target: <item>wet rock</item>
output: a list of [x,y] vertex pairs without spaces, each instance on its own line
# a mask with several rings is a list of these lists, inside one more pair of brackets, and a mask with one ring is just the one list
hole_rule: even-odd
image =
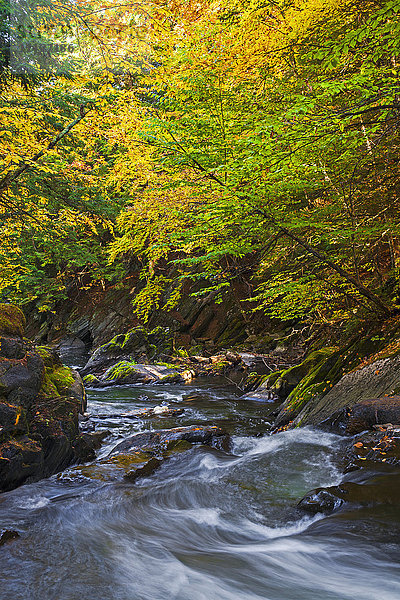
[[149,476],[154,473],[155,470],[160,466],[162,461],[158,458],[152,457],[141,465],[137,465],[136,468],[128,470],[124,476],[125,479],[129,481],[134,481],[140,477],[144,477]]
[[20,535],[17,531],[8,529],[3,529],[1,530],[0,531],[0,546],[1,546],[7,543],[20,537]]
[[230,449],[230,439],[228,434],[218,427],[211,426],[203,427],[185,427],[166,430],[148,431],[131,436],[116,446],[107,457],[93,464],[75,467],[66,474],[59,476],[70,478],[82,476],[86,478],[97,479],[104,481],[114,481],[123,480],[134,481],[139,478],[151,475],[164,461],[172,456],[191,449],[196,444],[201,444],[226,451]]
[[42,476],[44,461],[44,453],[41,445],[36,441],[26,436],[21,436],[17,439],[11,438],[0,445],[0,491],[7,491],[15,488],[25,482],[36,474],[38,474],[38,479]]
[[390,424],[379,426],[380,430],[371,432],[367,432],[354,438],[346,455],[347,462],[346,471],[348,471],[351,465],[358,468],[368,466],[373,466],[373,463],[377,463],[395,466],[400,466],[400,426],[394,426]]
[[315,514],[321,512],[326,514],[334,511],[343,506],[358,506],[369,507],[377,505],[381,505],[400,506],[400,472],[394,472],[388,474],[372,476],[364,482],[360,483],[348,481],[340,484],[340,485],[327,488],[320,488],[309,493],[297,505],[299,509]]
[[319,488],[310,492],[300,500],[297,506],[299,509],[312,514],[323,513],[328,514],[332,512],[343,504],[343,500],[337,497],[333,492],[334,488],[323,489],[325,488]]
[[133,451],[139,449],[156,453],[162,453],[171,441],[184,440],[191,443],[200,443],[229,452],[230,446],[230,439],[228,434],[223,430],[215,426],[205,426],[203,427],[184,427],[166,430],[148,431],[131,436],[119,444],[112,450],[111,455],[123,452]]

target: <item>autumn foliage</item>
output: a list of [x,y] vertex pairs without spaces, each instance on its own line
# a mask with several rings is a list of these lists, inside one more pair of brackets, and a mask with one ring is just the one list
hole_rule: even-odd
[[[46,309],[64,295],[70,282],[86,272],[85,282],[118,281],[133,255],[140,261],[144,288],[133,306],[144,320],[163,287],[172,283],[157,268],[170,261],[178,282],[186,278],[203,281],[203,290],[213,291],[223,299],[236,279],[245,280],[250,292],[244,310],[260,310],[280,319],[339,320],[362,310],[389,314],[398,307],[398,214],[399,210],[398,169],[400,2],[336,0],[227,0],[219,1],[85,2],[58,6],[50,28],[53,38],[64,35],[75,42],[69,73],[40,78],[28,84],[12,74],[1,98],[2,129],[0,141],[2,229],[0,291],[22,302],[34,300]],[[52,141],[72,122],[74,126],[52,146]]]

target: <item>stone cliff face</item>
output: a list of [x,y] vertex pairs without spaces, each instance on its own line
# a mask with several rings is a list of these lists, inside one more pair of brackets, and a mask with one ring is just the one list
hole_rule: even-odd
[[85,441],[79,434],[78,421],[78,413],[85,409],[85,394],[80,375],[62,364],[57,353],[47,347],[35,347],[30,341],[23,338],[25,322],[24,314],[16,306],[0,304],[0,491],[10,490],[25,482],[34,481],[52,474],[64,468],[75,461],[91,456],[91,452]]
[[[103,289],[94,287],[89,290],[72,289],[67,300],[59,302],[52,313],[38,313],[33,305],[29,310],[29,321],[27,330],[30,337],[37,339],[41,343],[55,344],[60,341],[72,345],[86,344],[88,347],[95,348],[106,343],[116,335],[143,324],[134,314],[131,302],[143,283],[133,276],[123,280],[116,285]],[[194,286],[192,282],[188,282],[177,305],[171,310],[154,310],[146,326],[150,331],[159,326],[170,329],[176,347],[187,347],[198,344],[208,345],[213,348],[231,347],[246,340],[259,325],[256,321],[256,317],[244,317],[241,301],[250,295],[248,289],[238,283],[222,304],[216,303],[212,293],[204,297],[193,297]],[[160,300],[160,307],[165,304],[173,290],[173,285]],[[262,322],[261,329],[266,326]]]

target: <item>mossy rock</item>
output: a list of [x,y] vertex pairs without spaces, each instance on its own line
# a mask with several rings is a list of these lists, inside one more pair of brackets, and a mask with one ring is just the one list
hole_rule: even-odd
[[121,361],[109,368],[104,375],[104,381],[122,381],[135,374],[138,372],[135,368],[136,363],[128,361]]
[[95,385],[99,383],[100,383],[100,379],[93,375],[90,374],[83,377],[83,382],[86,386]]
[[23,337],[26,323],[25,315],[23,313],[19,308],[13,305],[7,304],[0,304],[0,335],[9,336],[14,336]]
[[192,448],[193,446],[191,443],[186,440],[182,439],[178,440],[173,440],[167,444],[167,457],[176,453],[180,453],[188,450]]
[[75,382],[75,380],[70,368],[61,364],[55,368],[53,367],[45,366],[45,373],[40,392],[47,397],[63,396]]
[[312,352],[299,364],[292,367],[282,372],[282,378],[286,381],[288,385],[296,387],[303,379],[316,371],[321,365],[323,363],[337,351],[337,347],[326,347]]
[[[333,369],[338,370],[337,362],[340,357],[336,348],[324,348],[310,354],[302,363],[283,372],[280,379],[278,379],[275,386],[282,380],[282,385],[286,384],[286,391],[290,391],[285,402],[281,406],[280,412],[275,422],[276,427],[286,424],[294,419],[306,404],[315,398],[327,393],[335,381],[330,381],[329,376]],[[294,385],[300,375],[303,375],[297,385]]]
[[36,352],[42,359],[46,368],[51,369],[57,367],[62,366],[61,360],[57,352],[53,348],[46,346],[37,346],[35,349]]
[[134,465],[140,464],[148,461],[151,455],[147,453],[139,451],[128,454],[119,454],[111,457],[103,461],[105,463],[109,463],[114,464],[126,471]]
[[182,377],[181,377],[180,373],[175,371],[176,372],[170,373],[160,377],[157,383],[177,383],[177,382],[181,381]]

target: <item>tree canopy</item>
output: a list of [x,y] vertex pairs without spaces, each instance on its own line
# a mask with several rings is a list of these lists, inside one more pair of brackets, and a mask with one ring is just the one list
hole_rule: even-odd
[[202,280],[202,293],[229,294],[234,280],[245,280],[249,291],[243,310],[260,310],[280,319],[339,320],[361,310],[390,314],[399,305],[399,222],[398,166],[400,103],[399,86],[400,2],[336,0],[158,0],[126,3],[83,2],[58,6],[52,17],[38,24],[40,34],[53,42],[61,38],[72,47],[56,65],[38,66],[31,82],[3,68],[7,84],[1,92],[0,181],[2,228],[0,292],[24,303],[36,298],[45,310],[65,294],[72,280],[84,285],[118,280],[132,256],[140,260],[144,288],[134,300],[134,308],[144,321],[170,279],[159,265],[173,264],[179,299],[179,280]]

